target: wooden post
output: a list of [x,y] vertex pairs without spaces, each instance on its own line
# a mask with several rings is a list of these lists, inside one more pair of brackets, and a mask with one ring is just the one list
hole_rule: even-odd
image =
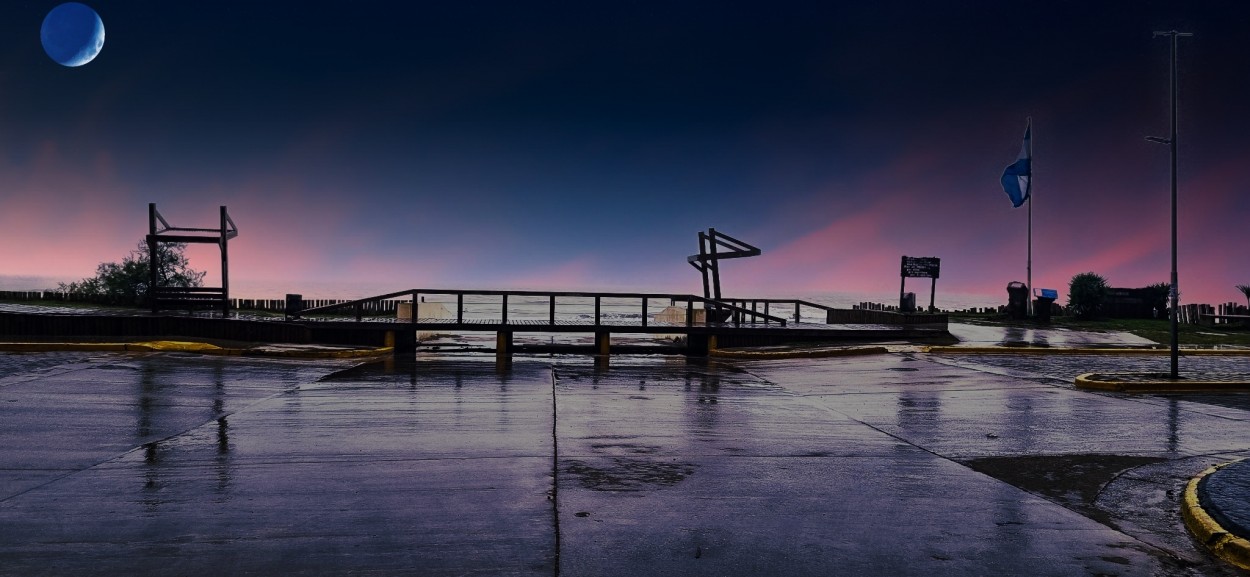
[[[934,313],[935,309],[935,297],[936,277],[931,277],[931,297],[929,311]],[[1029,298],[1030,300],[1033,298],[1030,294]],[[1030,203],[1031,206],[1031,200]]]
[[549,296],[549,324],[555,326],[555,314],[556,306],[555,301],[556,299],[554,294]]
[[707,237],[705,233],[701,231],[699,233],[699,262],[702,275],[703,289],[703,296],[706,299],[711,297],[709,282],[709,261],[705,258],[707,254],[705,247]]
[[693,326],[693,319],[694,315],[693,310],[693,299],[688,297],[687,302],[686,327],[690,327]]
[[228,261],[228,218],[226,206],[220,206],[220,237],[222,288],[222,313],[224,318],[228,314],[229,310],[229,284]]
[[149,252],[149,283],[147,291],[147,297],[150,302],[152,313],[158,312],[157,293],[157,270],[159,266],[159,260],[157,246],[157,242],[154,235],[148,235],[147,241]]
[[610,355],[610,333],[606,332],[595,332],[595,354],[600,355]]
[[901,310],[903,302],[905,292],[905,285],[906,277],[904,273],[901,277],[900,290],[899,305]]
[[642,297],[642,304],[641,323],[644,328],[648,325],[648,297]]
[[156,212],[155,203],[149,203],[149,233],[147,236],[147,241],[149,252],[149,282],[147,292],[147,296],[150,302],[152,312],[155,313],[159,310],[156,298],[157,280],[157,272],[159,265],[156,236]]
[[386,340],[393,343],[393,356],[398,356],[402,353],[412,353],[416,351],[417,345],[416,332],[412,330],[397,330],[395,331],[387,331],[386,336]]
[[715,229],[709,228],[710,261],[709,262],[712,269],[713,286],[714,296],[716,300],[722,299],[719,270],[717,255],[717,249],[715,237]]
[[600,324],[601,300],[601,296],[594,296],[594,308],[595,312],[594,317],[594,323],[596,327]]
[[701,334],[699,335],[691,334],[688,338],[687,356],[705,357],[709,355],[710,351],[716,350],[718,347],[717,335],[713,334]]
[[503,293],[502,298],[502,303],[501,307],[502,311],[502,324],[507,324],[508,316],[507,318],[508,310],[508,295]]
[[497,362],[510,361],[513,350],[513,333],[510,331],[497,331],[497,338],[496,350],[497,358]]
[[457,324],[463,324],[463,293],[457,293]]

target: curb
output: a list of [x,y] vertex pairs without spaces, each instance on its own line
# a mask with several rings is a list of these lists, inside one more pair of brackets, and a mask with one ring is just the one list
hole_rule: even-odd
[[1212,473],[1228,465],[1239,461],[1233,461],[1208,468],[1190,480],[1184,491],[1181,504],[1181,511],[1185,526],[1191,533],[1217,557],[1243,570],[1250,570],[1250,541],[1230,533],[1211,517],[1201,506],[1198,495],[1198,488],[1202,480]]
[[[941,354],[1002,354],[1025,355],[1117,355],[1124,356],[1147,355],[1170,355],[1170,349],[1146,348],[1070,348],[993,346],[975,347],[945,346],[930,346],[922,349],[924,353]],[[1179,356],[1250,356],[1250,349],[1182,349]]]
[[268,350],[262,347],[250,349],[240,348],[225,348],[207,343],[183,341],[145,341],[129,343],[72,343],[42,342],[0,343],[0,352],[183,352],[210,355],[291,358],[359,358],[377,356],[391,353],[394,347],[384,347],[367,349],[319,350]]
[[890,352],[884,347],[859,347],[861,348],[838,349],[798,350],[790,351],[758,351],[724,350],[717,349],[707,352],[710,357],[734,359],[757,360],[808,358],[817,358],[862,356],[878,354],[886,354]]
[[[1086,373],[1077,376],[1074,380],[1075,387],[1079,389],[1096,390],[1126,393],[1236,392],[1250,390],[1250,381],[1213,381],[1191,380],[1174,381],[1159,373],[1159,380],[1116,380],[1117,373]],[[1140,377],[1144,374],[1120,373],[1120,377],[1136,376]],[[1144,376],[1155,377],[1153,373]]]
[[394,347],[379,347],[371,349],[355,349],[314,351],[310,350],[280,350],[280,351],[248,349],[243,350],[242,355],[246,356],[280,358],[293,358],[348,359],[374,357],[388,355],[394,352]]

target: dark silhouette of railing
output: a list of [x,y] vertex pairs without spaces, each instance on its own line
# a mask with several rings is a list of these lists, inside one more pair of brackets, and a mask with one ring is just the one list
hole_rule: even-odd
[[740,309],[755,311],[762,309],[763,314],[769,315],[773,306],[784,305],[787,311],[793,306],[793,322],[802,323],[802,308],[806,307],[820,310],[818,322],[827,322],[828,313],[837,309],[833,307],[799,299],[737,298],[722,298],[718,302],[733,305]]
[[[527,291],[431,289],[410,289],[391,293],[323,306],[287,311],[294,319],[312,315],[345,311],[358,322],[365,322],[365,313],[368,303],[407,297],[414,304],[410,322],[415,325],[422,324],[451,325],[488,331],[486,325],[507,325],[541,327],[545,323],[530,321],[508,321],[508,297],[547,298],[548,305],[547,327],[594,327],[627,328],[634,325],[604,322],[602,311],[604,299],[637,300],[642,329],[652,325],[671,327],[680,325],[651,321],[651,303],[668,301],[670,306],[685,305],[685,327],[695,326],[696,311],[714,308],[730,311],[732,317],[723,323],[697,323],[713,325],[739,326],[745,323],[787,325],[787,319],[756,310],[749,309],[724,300],[708,299],[690,294],[547,291]],[[497,323],[465,319],[465,296],[499,297],[500,313]],[[557,310],[561,299],[581,299],[592,299],[594,312],[591,323],[580,322],[557,321]],[[456,300],[454,319],[419,318],[419,305],[425,296],[454,296]],[[804,301],[777,301],[770,302],[799,302],[820,308],[825,307]],[[703,309],[695,309],[695,303],[703,304]],[[756,303],[765,302],[757,298]]]

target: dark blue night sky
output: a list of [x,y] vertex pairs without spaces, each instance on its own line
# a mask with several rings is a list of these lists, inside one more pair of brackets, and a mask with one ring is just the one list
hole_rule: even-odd
[[232,249],[232,279],[394,281],[395,286],[696,289],[697,275],[684,264],[698,230],[713,226],[762,247],[764,255],[726,269],[727,283],[762,292],[895,291],[900,254],[941,256],[948,290],[995,295],[1024,275],[1026,211],[1012,208],[997,180],[1015,158],[1027,117],[1032,116],[1035,137],[1034,284],[1063,287],[1074,273],[1095,270],[1120,287],[1166,281],[1168,269],[1168,152],[1142,137],[1168,132],[1167,43],[1150,32],[1175,28],[1195,33],[1181,47],[1182,296],[1191,302],[1235,300],[1234,284],[1250,282],[1250,259],[1236,235],[1249,213],[1247,123],[1250,9],[1237,2],[613,2],[352,2],[91,2],[107,27],[106,45],[95,61],[74,70],[52,63],[39,46],[39,23],[56,2],[9,3],[0,8],[0,274],[81,277],[129,250],[145,231],[148,201],[178,223],[212,222],[216,205],[227,204],[242,232]]

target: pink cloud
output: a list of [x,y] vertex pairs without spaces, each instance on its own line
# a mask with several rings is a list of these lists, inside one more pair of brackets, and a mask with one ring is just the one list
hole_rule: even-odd
[[[1004,296],[1007,281],[1025,280],[1027,210],[1011,209],[996,179],[1014,155],[1014,147],[996,161],[969,163],[967,146],[939,146],[919,140],[900,144],[901,153],[870,172],[828,183],[817,200],[786,204],[786,214],[828,214],[826,222],[794,233],[778,247],[765,247],[764,256],[724,267],[725,277],[755,290],[880,291],[887,297],[897,292],[900,255],[942,257],[944,273],[937,290]],[[1064,143],[1058,134],[1046,150],[1049,162],[1038,162],[1033,221],[1033,286],[1065,290],[1071,275],[1092,270],[1108,278],[1113,286],[1137,287],[1167,280],[1169,241],[1166,166],[1159,167],[1146,147],[1114,140]],[[1250,256],[1228,237],[1250,210],[1250,196],[1240,189],[1243,154],[1232,154],[1206,168],[1194,168],[1181,184],[1181,285],[1185,302],[1229,301],[1232,284],[1250,282],[1250,278],[1234,280],[1238,271],[1250,270]],[[983,142],[990,137],[984,128],[970,127],[957,142]],[[774,215],[763,224],[772,232],[793,224]]]

